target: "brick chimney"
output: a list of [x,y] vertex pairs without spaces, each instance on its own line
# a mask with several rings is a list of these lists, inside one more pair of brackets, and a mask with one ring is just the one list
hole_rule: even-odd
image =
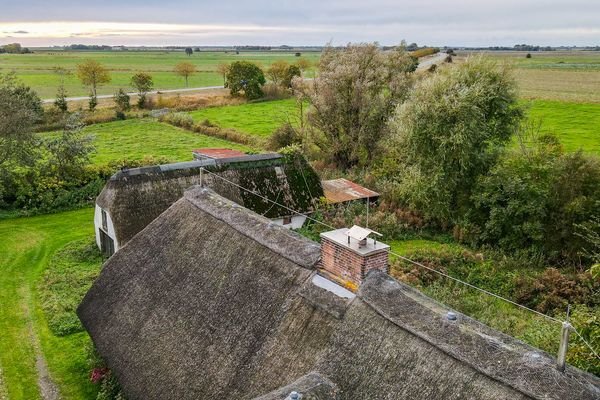
[[389,268],[388,258],[389,246],[369,236],[382,236],[377,232],[354,225],[351,229],[345,228],[321,233],[321,266],[323,274],[348,288],[355,291],[370,270],[377,269],[387,273]]

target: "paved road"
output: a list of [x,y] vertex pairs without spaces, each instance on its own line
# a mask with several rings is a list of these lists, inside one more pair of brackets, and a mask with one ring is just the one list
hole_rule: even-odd
[[423,70],[428,69],[431,65],[436,64],[441,64],[447,56],[447,55],[449,55],[444,52],[440,52],[431,56],[425,57],[419,59],[419,64],[417,68],[419,70]]
[[[148,94],[173,93],[193,92],[210,90],[219,89],[223,89],[223,86],[206,86],[208,87],[187,88],[179,89],[175,89],[159,90],[148,92]],[[80,97],[67,97],[66,100],[69,101],[81,101],[89,99],[89,96],[82,96]],[[97,98],[102,99],[112,98],[114,96],[109,94],[110,95],[98,95]],[[53,103],[56,99],[44,99],[42,103]],[[137,96],[137,92],[131,92],[127,95],[133,96]]]

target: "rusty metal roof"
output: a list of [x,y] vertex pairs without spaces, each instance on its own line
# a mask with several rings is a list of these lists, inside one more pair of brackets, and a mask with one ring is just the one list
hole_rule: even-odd
[[322,181],[322,185],[326,199],[330,203],[338,203],[356,200],[378,197],[380,194],[344,178]]
[[193,150],[193,153],[206,157],[214,159],[218,159],[238,157],[247,155],[245,153],[238,150],[229,149],[225,148],[202,148]]

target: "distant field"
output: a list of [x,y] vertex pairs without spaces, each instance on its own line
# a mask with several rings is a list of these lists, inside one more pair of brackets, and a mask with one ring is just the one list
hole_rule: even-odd
[[559,137],[564,146],[566,151],[573,151],[582,150],[600,155],[600,104],[587,103],[572,103],[556,101],[535,100],[527,103],[529,107],[529,116],[535,121],[541,121],[541,131],[545,133],[552,133]]
[[283,100],[253,103],[238,105],[207,108],[195,111],[190,113],[196,122],[207,120],[216,125],[223,128],[232,128],[241,132],[264,137],[268,136],[276,129],[290,119],[293,124],[295,117],[298,113],[297,103],[295,99],[287,99]]
[[250,150],[248,147],[220,139],[194,133],[149,119],[133,119],[128,120],[92,125],[85,128],[86,133],[94,136],[94,144],[97,152],[93,155],[93,162],[99,164],[125,159],[132,160],[140,160],[147,156],[160,157],[162,156],[174,161],[186,161],[192,159],[191,151],[196,148],[209,147],[221,147],[237,149],[244,151]]
[[519,83],[522,98],[583,102],[591,102],[600,103],[600,52],[568,51],[540,52],[531,52],[532,58],[526,58],[527,52],[504,51],[488,52],[459,52],[458,62],[470,54],[484,54],[491,57],[504,60],[514,65],[517,79]]
[[[112,82],[99,90],[99,94],[112,94],[119,88],[128,88],[131,75],[140,70],[153,74],[156,89],[175,89],[185,87],[184,81],[172,72],[174,66],[180,61],[188,61],[196,65],[199,72],[189,79],[189,87],[223,85],[222,77],[215,71],[218,63],[240,60],[247,60],[266,66],[277,60],[295,61],[299,58],[290,52],[240,52],[240,54],[219,52],[205,52],[195,53],[191,56],[186,56],[184,52],[167,51],[139,52],[82,52],[43,51],[32,54],[15,55],[9,54],[0,54],[0,72],[15,71],[22,80],[36,90],[42,98],[53,98],[60,81],[59,77],[52,69],[59,66],[74,72],[77,64],[86,59],[95,59],[107,66],[111,70]],[[83,87],[75,75],[66,77],[65,84],[69,96],[80,96],[89,94],[87,88]],[[312,62],[318,61],[320,53],[308,52],[301,56]]]

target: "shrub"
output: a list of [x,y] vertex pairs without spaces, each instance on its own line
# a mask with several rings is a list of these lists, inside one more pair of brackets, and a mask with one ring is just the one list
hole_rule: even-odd
[[268,148],[271,150],[277,150],[281,148],[295,144],[299,144],[302,140],[300,136],[294,127],[290,124],[286,123],[275,130],[268,140]]
[[243,93],[243,96],[249,99],[256,99],[263,96],[262,87],[266,82],[264,74],[260,67],[253,63],[246,61],[236,61],[231,64],[227,74],[226,87],[229,88],[232,96],[237,96]]
[[290,91],[283,86],[272,83],[267,83],[262,87],[263,93],[263,100],[277,100],[282,99],[289,98],[291,95]]
[[516,282],[515,297],[518,302],[544,313],[566,310],[568,304],[584,304],[590,306],[600,305],[600,281],[594,279],[590,273],[586,272],[569,276],[554,268],[548,268],[541,275],[534,277],[517,277]]
[[114,100],[117,110],[123,112],[128,111],[131,109],[130,102],[130,97],[121,87],[114,95]]
[[474,245],[486,244],[500,247],[505,251],[517,251],[524,250],[541,253],[549,260],[578,262],[580,254],[586,245],[586,241],[576,234],[577,226],[591,220],[593,216],[600,215],[600,161],[594,157],[579,153],[564,154],[554,139],[542,136],[531,149],[507,152],[488,175],[479,179],[473,195],[474,207],[467,215],[463,227],[467,236]]
[[527,53],[526,56],[526,58],[529,58],[527,59],[531,58],[532,58],[532,57],[531,53]]
[[159,118],[159,121],[168,123],[172,125],[186,129],[190,129],[194,126],[194,121],[192,117],[188,114],[183,112],[177,112],[173,113],[169,113],[164,115]]

